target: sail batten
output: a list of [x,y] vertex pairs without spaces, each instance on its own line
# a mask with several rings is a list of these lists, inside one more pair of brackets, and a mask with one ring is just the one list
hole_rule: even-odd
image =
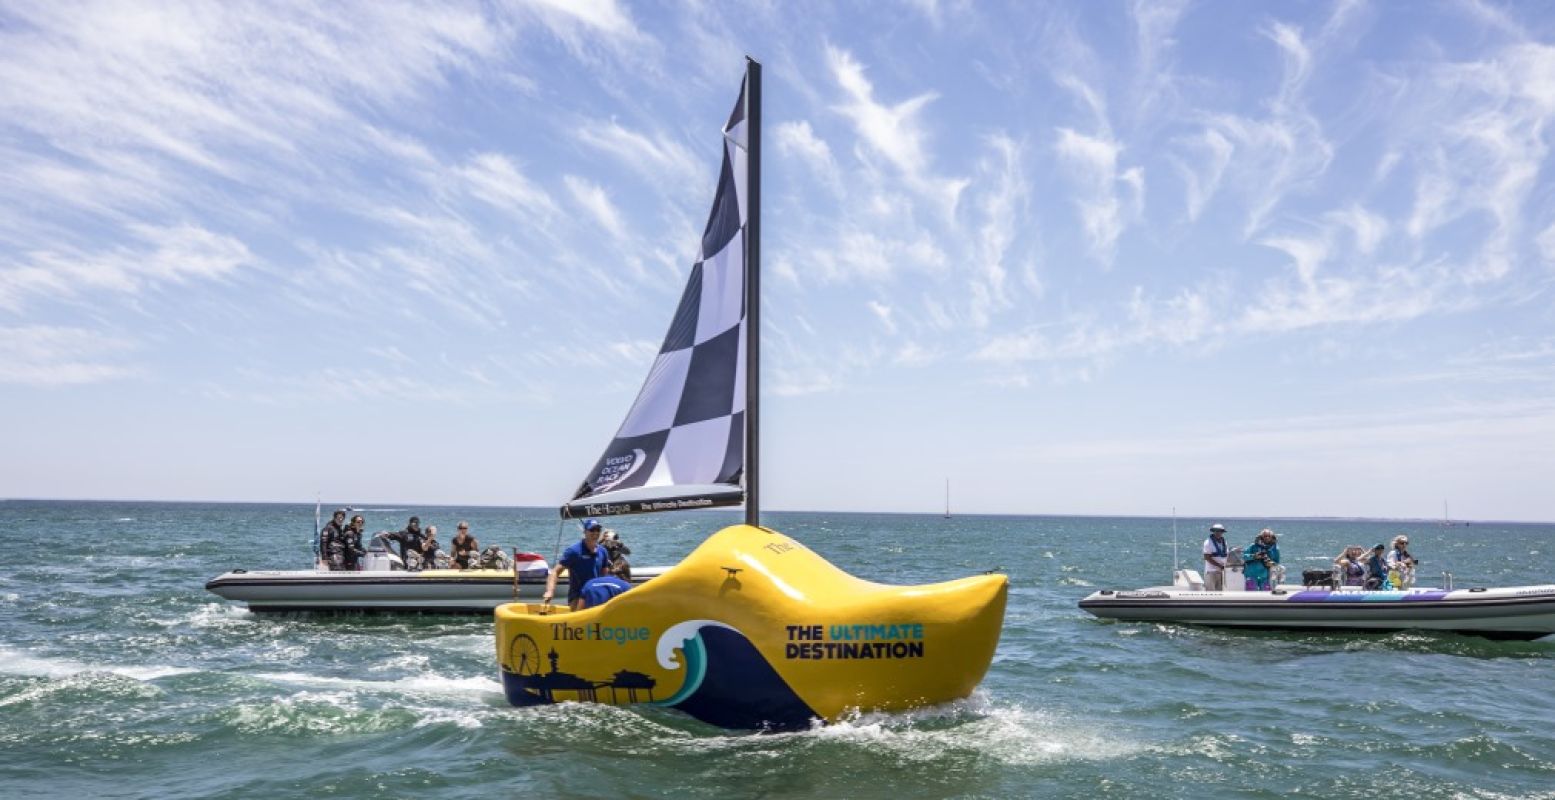
[[[740,97],[723,131],[719,178],[698,253],[660,349],[638,395],[608,447],[562,512],[566,516],[592,516],[738,504],[744,499],[747,439],[747,283],[748,255],[746,203],[747,85],[742,83]],[[601,500],[607,495],[619,498],[630,492],[628,501]],[[683,489],[698,486],[689,498]]]

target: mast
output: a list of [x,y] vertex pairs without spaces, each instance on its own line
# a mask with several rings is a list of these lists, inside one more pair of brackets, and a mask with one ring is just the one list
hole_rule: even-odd
[[759,357],[760,309],[760,222],[761,106],[761,63],[747,57],[747,223],[745,244],[746,360],[745,459],[745,521],[747,525],[760,526],[759,481],[759,416],[760,396],[759,387],[760,365]]

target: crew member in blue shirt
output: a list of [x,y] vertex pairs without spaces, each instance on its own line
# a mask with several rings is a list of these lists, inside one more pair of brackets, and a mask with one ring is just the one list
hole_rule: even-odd
[[630,583],[615,575],[611,574],[591,580],[583,586],[580,595],[581,600],[579,608],[588,608],[602,604],[631,588]]
[[543,603],[550,603],[554,595],[557,580],[562,569],[567,569],[569,579],[568,604],[573,611],[582,607],[581,592],[585,584],[594,579],[607,574],[608,558],[607,550],[599,544],[603,529],[598,521],[590,518],[583,521],[583,532],[581,540],[566,549],[551,570],[548,576],[546,589],[542,597]]

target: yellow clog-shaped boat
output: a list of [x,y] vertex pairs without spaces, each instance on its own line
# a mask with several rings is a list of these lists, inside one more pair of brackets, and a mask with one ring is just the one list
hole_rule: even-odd
[[570,613],[560,606],[509,603],[496,610],[496,639],[507,700],[520,706],[579,700],[614,704],[647,703],[678,708],[699,719],[723,727],[787,730],[807,727],[815,720],[834,721],[852,711],[903,710],[967,697],[986,673],[999,639],[1008,592],[1004,575],[985,575],[923,586],[891,586],[866,581],[845,573],[794,539],[764,528],[736,524],[713,535],[683,561],[656,578],[599,606]]

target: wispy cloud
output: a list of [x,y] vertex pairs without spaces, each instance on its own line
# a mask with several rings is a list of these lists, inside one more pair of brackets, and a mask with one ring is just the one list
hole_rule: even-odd
[[1138,286],[1114,314],[1079,314],[1019,331],[992,336],[973,353],[976,360],[1004,365],[1026,362],[1104,362],[1131,348],[1154,348],[1204,343],[1225,329],[1218,320],[1226,302],[1226,291],[1223,286],[1207,285],[1195,288],[1185,288],[1163,298],[1149,296]]
[[1198,220],[1205,206],[1219,189],[1234,150],[1232,143],[1220,132],[1211,128],[1192,135],[1175,140],[1173,149],[1183,152],[1171,154],[1169,158],[1180,173],[1185,183],[1187,220],[1191,223]]
[[86,384],[125,378],[137,374],[140,368],[125,362],[123,353],[137,349],[131,342],[82,328],[38,325],[0,327],[0,382],[43,387]]
[[536,9],[558,29],[565,29],[568,23],[573,23],[609,36],[635,37],[642,35],[628,13],[615,0],[522,0],[528,5]]
[[1144,176],[1141,168],[1133,167],[1119,171],[1120,143],[1107,136],[1090,136],[1061,127],[1055,147],[1058,156],[1074,176],[1079,192],[1075,202],[1079,209],[1092,256],[1105,265],[1110,265],[1115,254],[1118,238],[1128,223],[1139,215],[1144,201]]
[[235,238],[214,233],[196,225],[161,227],[136,223],[126,226],[137,241],[101,252],[59,251],[48,250],[30,253],[21,263],[0,266],[0,308],[20,309],[28,296],[73,297],[86,292],[101,291],[134,293],[149,285],[204,279],[219,279],[254,261],[248,247]]
[[983,191],[975,194],[975,206],[982,216],[973,249],[976,261],[970,281],[969,320],[974,327],[983,328],[990,324],[995,314],[1011,306],[1007,281],[1011,252],[1023,225],[1028,226],[1029,180],[1023,168],[1023,147],[1009,136],[998,135],[989,138],[990,153],[981,166],[978,184]]
[[785,158],[795,158],[807,165],[818,179],[834,193],[840,193],[842,189],[838,166],[828,144],[814,133],[808,121],[800,120],[780,123],[776,126],[773,136],[779,155]]
[[607,192],[601,187],[585,179],[570,175],[566,175],[564,181],[575,203],[580,207],[612,237],[618,239],[625,239],[626,233],[620,213],[611,201]]
[[1525,205],[1548,154],[1546,134],[1555,116],[1555,47],[1531,43],[1513,43],[1486,60],[1436,66],[1415,93],[1415,114],[1429,113],[1432,125],[1410,128],[1404,137],[1415,145],[1417,173],[1414,208],[1407,225],[1408,233],[1420,241],[1450,223],[1471,214],[1484,213],[1494,224],[1477,252],[1464,265],[1464,280],[1474,283],[1492,282],[1510,273],[1517,258]]
[[894,105],[876,101],[874,86],[866,76],[864,67],[847,51],[829,45],[826,50],[828,65],[843,95],[843,102],[833,107],[851,122],[859,136],[860,146],[855,152],[867,161],[877,156],[893,167],[913,190],[932,198],[947,217],[953,215],[966,180],[936,177],[931,171],[927,147],[928,135],[920,118],[924,109],[939,96],[936,92],[924,92]]
[[870,300],[866,305],[880,322],[882,326],[888,334],[892,334],[896,333],[897,329],[896,325],[892,318],[893,309],[889,306],[876,300]]
[[609,156],[657,184],[665,181],[684,182],[687,186],[711,182],[700,180],[703,173],[710,172],[681,142],[661,134],[647,134],[628,129],[614,119],[607,122],[595,121],[579,125],[575,132],[580,142]]
[[555,213],[556,206],[549,194],[520,172],[517,166],[506,156],[496,153],[484,153],[473,157],[465,164],[455,168],[454,172],[464,181],[473,195],[494,206],[544,217]]

